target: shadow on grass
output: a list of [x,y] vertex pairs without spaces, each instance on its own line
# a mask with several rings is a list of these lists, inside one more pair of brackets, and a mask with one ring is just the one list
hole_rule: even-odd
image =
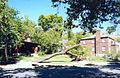
[[120,62],[120,60],[116,59],[112,59],[108,61],[110,65],[111,64],[119,64]]
[[44,61],[42,62],[38,62],[41,63],[52,63],[56,62],[61,63],[59,62],[63,63],[66,62],[70,62],[72,61]]
[[36,69],[24,69],[8,70],[0,70],[0,77],[5,78],[3,77],[11,78],[15,77],[14,78],[18,77],[19,78],[19,77],[22,78],[24,77],[29,78],[120,78],[120,74],[111,73],[107,72],[100,71],[99,68],[91,67],[71,67],[63,66],[65,67],[61,66],[49,66],[48,68]]
[[85,64],[85,66],[99,66],[94,64],[88,63],[90,64]]
[[7,62],[5,62],[5,61],[1,59],[0,61],[0,65],[4,65],[11,64],[16,64],[19,60],[16,59],[16,57],[9,57]]

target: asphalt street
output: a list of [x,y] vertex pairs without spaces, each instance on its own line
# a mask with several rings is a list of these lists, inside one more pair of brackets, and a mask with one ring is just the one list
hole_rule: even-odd
[[114,65],[99,66],[95,66],[81,67],[77,67],[71,66],[73,67],[61,66],[51,66],[46,68],[42,68],[28,69],[22,69],[6,70],[0,70],[0,78],[120,78],[120,64],[112,64]]

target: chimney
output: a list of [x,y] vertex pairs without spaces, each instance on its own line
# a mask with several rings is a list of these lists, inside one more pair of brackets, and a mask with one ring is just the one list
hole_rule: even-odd
[[100,44],[101,40],[100,30],[97,30],[96,33],[96,53],[97,55],[101,53],[101,42]]
[[100,39],[101,35],[100,37],[100,30],[97,30],[96,33],[96,38],[99,39]]

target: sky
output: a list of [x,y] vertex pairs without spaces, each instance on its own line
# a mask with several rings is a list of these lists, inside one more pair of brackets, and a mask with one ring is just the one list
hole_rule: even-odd
[[[55,13],[59,12],[58,15],[63,17],[63,20],[65,20],[67,16],[65,12],[67,11],[64,9],[64,6],[60,6],[60,7],[57,12],[57,8],[52,7],[52,3],[51,0],[8,0],[8,6],[9,6],[18,10],[20,14],[19,15],[20,17],[24,17],[22,16],[26,15],[30,18],[29,19],[36,23],[38,23],[38,19],[41,14],[48,15],[53,14],[57,14]],[[105,28],[103,29],[98,29],[101,30],[102,33],[106,32],[106,28],[107,26],[111,26],[111,24],[107,22],[105,23],[104,23],[101,25]],[[74,33],[79,32],[82,30],[80,28],[75,28],[72,30]],[[118,34],[118,31],[117,32]]]

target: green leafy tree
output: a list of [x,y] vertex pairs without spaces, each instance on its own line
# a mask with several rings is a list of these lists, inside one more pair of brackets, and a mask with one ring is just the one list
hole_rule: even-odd
[[50,54],[58,51],[58,49],[63,45],[60,43],[61,39],[61,31],[56,31],[56,29],[59,30],[61,30],[61,28],[57,26],[58,27],[53,27],[52,29],[48,30],[45,32],[39,27],[37,27],[37,29],[38,33],[37,31],[34,37],[35,38],[35,42],[37,42],[41,44],[41,46],[39,46],[41,51],[43,52],[44,51],[46,53]]
[[64,30],[67,31],[68,37],[69,42],[70,41],[72,37],[72,29],[74,26],[73,21],[70,19],[66,19],[68,20],[64,22]]
[[40,15],[38,21],[38,25],[41,26],[44,31],[46,31],[56,26],[57,25],[62,25],[63,24],[63,20],[62,16],[59,16],[51,14],[51,15],[46,16],[42,15]]
[[106,30],[109,34],[111,34],[116,31],[116,28],[113,26],[108,26]]
[[78,32],[75,34],[75,38],[76,40],[75,41],[78,45],[80,42],[81,38],[84,38],[89,36],[88,33],[84,34],[84,32]]
[[52,14],[47,16],[41,15],[40,16],[38,20],[38,25],[39,25],[36,30],[37,30],[36,37],[36,38],[40,40],[37,41],[41,44],[40,49],[41,50],[45,52],[45,53],[49,53],[50,54],[58,51],[58,49],[63,45],[60,43],[62,34],[64,29],[63,28],[63,18],[60,16],[54,15]]
[[21,36],[20,31],[21,27],[17,24],[20,24],[21,23],[20,19],[17,17],[18,11],[14,10],[14,9],[7,6],[7,0],[0,0],[0,5],[1,3],[0,7],[1,5],[0,9],[1,7],[0,12],[0,49],[4,49],[4,54],[3,52],[4,56],[3,55],[4,59],[4,62],[7,62],[8,60],[8,56],[7,55],[9,51],[9,49],[14,47],[19,44],[21,39],[20,38],[20,34]]
[[78,21],[78,25],[75,26],[78,26],[84,30],[84,31],[88,31],[93,32],[93,29],[97,27],[101,27],[99,28],[103,27],[100,25],[104,22],[109,21],[115,24],[117,24],[117,20],[116,18],[120,16],[120,1],[118,0],[51,0],[53,3],[54,7],[57,7],[61,5],[61,4],[65,4],[69,6],[66,7],[67,11],[68,18],[69,18],[74,21]]
[[33,21],[29,20],[28,16],[24,16],[24,20],[22,22],[22,31],[21,29],[22,38],[25,39],[29,37],[31,37],[31,38],[34,43],[34,36],[36,32],[36,25]]

